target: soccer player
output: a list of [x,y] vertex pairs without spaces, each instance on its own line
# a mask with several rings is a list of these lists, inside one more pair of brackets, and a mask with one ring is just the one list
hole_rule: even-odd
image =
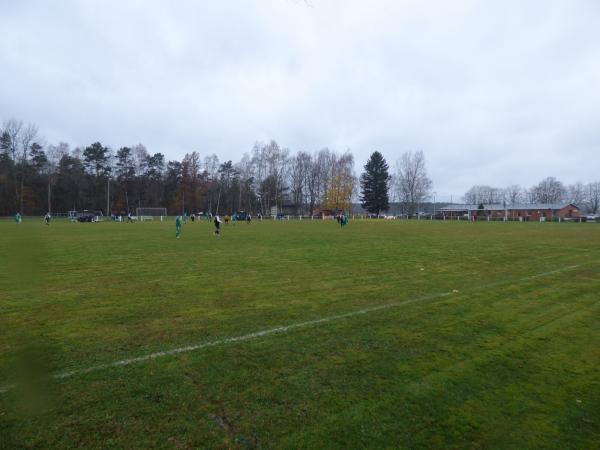
[[131,212],[128,212],[127,219],[127,223],[131,223],[133,222]]
[[342,228],[347,225],[348,221],[348,219],[346,215],[344,214],[340,214],[338,222],[339,220],[340,225]]
[[217,215],[215,215],[214,222],[215,229],[214,231],[214,235],[220,236],[220,228],[221,220],[219,216]]
[[20,224],[22,220],[21,216],[19,212],[17,212],[15,216],[15,220],[17,224]]
[[180,238],[181,230],[181,219],[179,215],[177,215],[175,220],[176,232],[176,238],[178,239]]
[[44,218],[44,221],[47,226],[51,225],[50,224],[51,217],[50,212],[47,212],[47,213]]
[[249,214],[247,214],[246,219],[246,223],[249,225],[251,222],[251,215]]

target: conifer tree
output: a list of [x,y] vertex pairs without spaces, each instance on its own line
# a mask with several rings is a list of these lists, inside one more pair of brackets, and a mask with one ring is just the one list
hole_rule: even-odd
[[361,184],[361,197],[362,207],[371,213],[375,213],[378,215],[382,212],[387,210],[389,206],[389,199],[388,194],[390,177],[388,171],[389,167],[381,153],[375,150],[372,154],[364,167],[365,171],[361,176],[360,182]]

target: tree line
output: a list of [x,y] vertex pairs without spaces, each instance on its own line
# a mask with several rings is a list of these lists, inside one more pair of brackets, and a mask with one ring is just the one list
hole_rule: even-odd
[[[351,212],[353,201],[361,200],[364,207],[370,212],[379,214],[388,208],[388,193],[392,189],[392,197],[401,200],[407,212],[415,212],[417,204],[428,199],[432,184],[426,173],[423,152],[405,153],[398,162],[396,174],[388,175],[388,166],[380,152],[374,152],[366,166],[361,183],[355,173],[355,159],[350,151],[339,153],[326,148],[314,152],[300,151],[293,153],[273,140],[267,143],[257,143],[236,162],[230,160],[222,161],[214,154],[202,158],[198,152],[187,153],[181,160],[167,160],[162,153],[151,153],[142,143],[113,149],[98,142],[82,147],[71,148],[68,143],[44,144],[36,126],[16,119],[9,119],[0,128],[0,215],[10,215],[20,212],[27,215],[98,209],[105,214],[126,214],[138,207],[166,207],[169,214],[207,212],[224,214],[241,211],[266,215],[275,210],[297,215],[313,215],[326,210],[333,213]],[[371,181],[379,185],[373,192],[370,187]]]
[[104,213],[125,214],[139,207],[167,207],[169,214],[207,212],[224,214],[242,210],[253,213],[270,214],[274,206],[279,212],[285,207],[290,214],[311,215],[322,209],[349,211],[356,193],[357,179],[354,173],[354,157],[350,151],[339,153],[325,148],[315,152],[300,151],[294,154],[274,141],[267,143],[258,143],[237,162],[229,160],[222,161],[214,154],[202,158],[197,151],[186,154],[181,161],[167,160],[162,153],[151,153],[144,145],[140,144],[112,149],[99,142],[92,143],[84,148],[71,148],[67,142],[44,145],[35,124],[25,125],[22,120],[10,119],[0,128],[0,214],[40,214],[84,210],[100,210]]
[[547,177],[529,188],[524,188],[518,185],[512,185],[504,188],[500,188],[484,185],[475,185],[466,192],[463,198],[464,202],[470,204],[504,204],[508,206],[526,203],[571,203],[594,214],[598,213],[600,206],[600,182],[590,182],[586,184],[579,182],[570,185],[566,185],[554,177]]
[[[351,213],[352,201],[359,201],[369,213],[380,214],[388,210],[390,201],[399,203],[402,213],[410,215],[417,213],[419,205],[432,199],[433,182],[428,176],[423,151],[407,152],[401,155],[392,174],[384,156],[378,151],[373,152],[359,178],[355,174],[355,160],[350,150],[342,153],[325,148],[314,152],[300,151],[293,153],[273,140],[267,143],[257,143],[236,162],[230,160],[222,161],[214,154],[203,157],[196,151],[188,153],[180,160],[167,160],[162,153],[151,153],[142,143],[113,149],[97,141],[85,147],[71,148],[68,143],[45,144],[36,126],[16,119],[9,119],[0,127],[0,215],[11,215],[19,212],[32,215],[83,210],[98,210],[104,213],[126,214],[138,207],[166,207],[169,214],[207,212],[224,214],[240,211],[269,215],[274,209],[296,215],[313,215],[324,211]],[[550,176],[528,190],[515,185],[504,188],[475,185],[462,198],[467,204],[502,203],[508,204],[570,202],[596,213],[600,206],[600,182],[565,185]]]

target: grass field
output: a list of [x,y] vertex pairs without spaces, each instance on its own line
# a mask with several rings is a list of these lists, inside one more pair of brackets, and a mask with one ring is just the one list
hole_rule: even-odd
[[57,221],[47,228],[39,220],[27,219],[22,225],[0,220],[0,388],[0,448],[545,448],[600,448],[600,226],[594,224],[484,223],[409,221],[351,222],[345,230],[333,222],[313,221],[227,225],[220,238],[213,237],[210,222],[188,223],[177,241],[173,222],[74,224]]

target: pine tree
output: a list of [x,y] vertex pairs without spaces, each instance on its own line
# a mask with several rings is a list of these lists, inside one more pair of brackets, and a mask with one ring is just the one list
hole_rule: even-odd
[[375,213],[378,215],[383,211],[387,210],[389,205],[389,199],[388,194],[390,177],[388,171],[388,166],[383,156],[379,151],[374,151],[364,167],[365,171],[361,176],[361,197],[362,207],[371,213]]

